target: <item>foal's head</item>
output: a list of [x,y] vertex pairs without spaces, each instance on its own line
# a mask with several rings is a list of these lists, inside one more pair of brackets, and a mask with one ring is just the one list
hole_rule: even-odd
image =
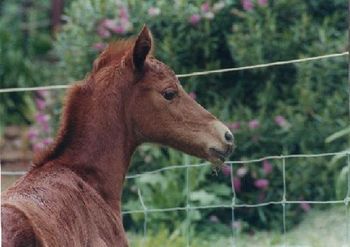
[[[233,151],[233,135],[225,125],[202,107],[185,92],[173,71],[167,66],[152,56],[152,37],[150,32],[147,27],[144,27],[138,36],[127,49],[122,55],[118,62],[115,66],[119,69],[117,75],[111,76],[111,80],[120,82],[120,77],[124,77],[123,93],[123,112],[125,112],[125,123],[138,144],[145,142],[154,142],[170,146],[192,155],[206,159],[215,164],[220,164]],[[96,76],[104,72],[99,70],[114,59],[110,57],[113,54],[118,55],[120,49],[117,43],[107,49],[94,64]],[[125,46],[125,42],[119,45]]]

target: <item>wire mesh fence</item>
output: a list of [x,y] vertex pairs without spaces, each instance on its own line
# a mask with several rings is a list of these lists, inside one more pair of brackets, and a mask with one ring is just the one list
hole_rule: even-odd
[[[347,175],[347,193],[343,200],[329,200],[325,201],[307,200],[289,200],[288,197],[286,179],[286,166],[288,166],[288,160],[294,158],[308,158],[338,156],[344,156],[347,160],[347,169],[350,170],[350,151],[314,154],[303,154],[285,155],[269,156],[257,159],[237,161],[228,161],[224,164],[231,166],[231,178],[232,198],[231,203],[226,204],[204,205],[191,205],[189,196],[191,192],[189,178],[190,168],[198,168],[211,166],[207,162],[195,164],[187,164],[169,166],[148,172],[127,175],[126,180],[135,179],[147,175],[160,173],[166,171],[178,169],[186,169],[186,205],[181,207],[161,208],[149,208],[145,203],[142,194],[142,190],[138,188],[138,195],[142,208],[140,209],[123,211],[122,215],[139,214],[144,214],[143,233],[145,238],[147,237],[148,223],[148,214],[181,211],[186,212],[186,228],[187,226],[186,246],[191,246],[191,241],[190,228],[191,222],[189,216],[192,210],[219,209],[231,209],[231,222],[235,223],[235,210],[238,208],[254,208],[272,205],[280,205],[282,210],[283,238],[282,246],[287,246],[287,242],[285,236],[287,231],[286,226],[286,205],[307,203],[312,204],[344,204],[346,211],[346,223],[344,246],[347,246],[350,241],[350,216],[349,212],[350,190],[350,171]],[[254,204],[248,203],[239,203],[233,182],[233,166],[239,164],[251,164],[268,160],[278,160],[282,166],[282,176],[283,188],[281,200],[263,202]],[[284,61],[241,67],[199,72],[177,75],[179,78],[184,77],[204,75],[237,71],[251,69],[255,69],[274,66],[326,59],[343,56],[348,56],[350,52],[342,52],[313,57]],[[62,89],[69,88],[69,85],[56,85],[54,86],[28,87],[26,88],[6,88],[0,89],[0,93],[5,93],[44,90]],[[0,175],[7,176],[17,176],[24,175],[25,171],[2,171]],[[236,230],[232,227],[232,235],[231,246],[236,246],[237,234]]]
[[[144,214],[143,232],[144,238],[147,238],[148,220],[148,215],[155,213],[180,212],[185,212],[187,216],[186,218],[187,236],[187,246],[191,246],[190,224],[191,224],[189,216],[192,210],[219,209],[231,209],[231,223],[235,223],[235,210],[238,208],[253,208],[264,207],[272,205],[280,205],[282,210],[283,237],[287,232],[286,223],[286,205],[291,204],[301,204],[305,203],[312,204],[331,204],[344,205],[346,210],[346,216],[345,223],[346,225],[344,247],[350,242],[350,216],[349,212],[350,192],[350,173],[348,173],[347,180],[347,193],[343,200],[329,200],[325,201],[309,200],[294,200],[288,199],[286,176],[286,166],[288,166],[288,160],[294,158],[298,159],[303,158],[329,157],[336,156],[342,156],[346,157],[347,167],[350,172],[350,151],[345,151],[343,152],[326,153],[316,154],[302,154],[290,155],[268,156],[257,159],[237,161],[228,161],[224,163],[230,166],[231,174],[232,203],[207,205],[191,205],[189,198],[191,193],[189,176],[190,168],[207,168],[211,166],[211,164],[207,162],[195,164],[191,164],[175,165],[162,168],[147,172],[135,174],[131,174],[126,177],[127,180],[137,179],[143,176],[157,174],[167,171],[171,171],[181,169],[186,169],[186,190],[186,205],[181,207],[161,208],[156,208],[148,207],[145,203],[142,194],[142,189],[139,187],[137,192],[141,206],[143,206],[139,209],[122,211],[122,215],[140,214]],[[263,161],[265,160],[275,160],[280,162],[282,166],[282,176],[283,192],[280,200],[263,202],[254,204],[250,203],[239,203],[233,182],[234,181],[233,177],[234,165],[243,164],[252,165]],[[16,171],[12,172],[8,171],[2,171],[0,175],[7,176],[18,176],[23,175],[27,172],[21,171]],[[232,246],[236,246],[236,241],[239,236],[234,227],[232,227]],[[285,237],[283,239],[282,246],[288,246]]]

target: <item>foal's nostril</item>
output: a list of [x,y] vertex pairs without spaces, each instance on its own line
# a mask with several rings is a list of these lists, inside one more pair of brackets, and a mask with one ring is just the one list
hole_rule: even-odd
[[233,140],[233,136],[228,130],[225,134],[225,140],[229,142],[232,142]]

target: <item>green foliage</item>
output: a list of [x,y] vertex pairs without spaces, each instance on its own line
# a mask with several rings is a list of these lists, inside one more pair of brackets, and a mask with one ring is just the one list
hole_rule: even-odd
[[[49,81],[49,71],[45,68],[48,66],[47,55],[51,47],[52,40],[47,30],[48,19],[47,12],[42,10],[48,9],[49,2],[45,0],[35,1],[32,6],[25,8],[23,1],[5,1],[0,4],[1,8],[0,29],[0,82],[1,88],[24,87],[39,85]],[[5,116],[3,120],[0,124],[21,123],[25,122],[27,125],[31,120],[31,116],[33,112],[33,104],[30,93],[9,93],[7,94],[1,94],[0,115]],[[27,15],[26,19],[23,15]]]
[[[59,60],[52,77],[51,83],[67,83],[84,78],[102,47],[110,41],[127,37],[138,32],[143,24],[147,23],[154,35],[156,56],[175,70],[178,74],[196,71],[248,65],[313,56],[344,51],[346,47],[346,1],[315,0],[311,1],[293,0],[270,1],[265,5],[255,1],[251,10],[244,10],[240,1],[209,1],[209,11],[203,10],[203,1],[156,1],[74,0],[65,12],[65,24],[54,45],[55,53]],[[348,128],[347,89],[347,60],[343,57],[261,69],[186,78],[182,80],[183,86],[190,92],[194,92],[199,102],[228,124],[235,134],[237,148],[230,160],[247,160],[268,155],[330,152],[348,149],[347,138],[333,138],[341,134],[334,134],[331,143],[324,141],[336,131]],[[189,168],[189,185],[186,184],[187,169],[175,169],[128,180],[124,192],[124,210],[142,209],[139,192],[148,208],[186,207],[186,205],[230,205],[232,201],[231,176],[220,172],[216,177],[209,168]],[[346,163],[344,159],[312,158],[306,159],[290,159],[286,161],[287,200],[332,200],[344,193],[338,188],[343,188]],[[256,203],[281,200],[283,187],[281,162],[269,160],[271,167],[268,173],[263,163],[234,166],[232,173],[236,183],[237,203]],[[162,227],[173,233],[177,228],[186,229],[187,220],[191,220],[191,234],[200,232],[207,236],[213,232],[231,234],[231,209],[190,210],[188,219],[186,211],[148,214],[148,229],[155,231]],[[134,156],[130,173],[134,174],[162,167],[201,162],[197,159],[166,148],[148,144],[141,147]],[[278,204],[272,206],[249,209],[241,208],[235,210],[236,221],[234,227],[239,231],[252,231],[257,228],[280,230],[282,209]],[[125,228],[136,231],[142,228],[145,217],[141,214],[125,215]],[[288,224],[293,225],[299,222],[307,208],[294,205],[287,208]],[[112,22],[115,28],[119,27],[123,15],[125,27],[112,31],[106,27],[106,20]],[[159,232],[159,239],[167,238],[167,233]],[[258,181],[268,184],[264,187],[257,186]]]

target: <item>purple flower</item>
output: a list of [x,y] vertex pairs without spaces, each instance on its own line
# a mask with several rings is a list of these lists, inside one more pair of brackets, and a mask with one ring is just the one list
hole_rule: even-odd
[[268,4],[268,0],[258,0],[258,4],[261,6],[266,6]]
[[249,120],[248,127],[253,130],[254,129],[256,129],[260,127],[260,124],[258,120],[256,119],[254,119],[250,121]]
[[309,203],[303,202],[300,204],[301,209],[305,212],[306,212],[310,211],[311,207]]
[[277,125],[284,128],[288,128],[290,124],[289,123],[283,116],[279,115],[274,118],[276,119],[274,119]]
[[52,143],[53,141],[54,140],[50,137],[46,138],[42,141],[43,145],[47,146],[48,145]]
[[46,105],[46,103],[44,99],[40,98],[36,98],[35,100],[36,108],[41,111],[45,109]]
[[234,177],[232,183],[233,187],[232,189],[236,192],[240,192],[241,190],[241,179],[237,177]]
[[201,16],[197,14],[194,14],[190,16],[189,20],[190,24],[194,26],[198,24],[200,22],[201,18]]
[[106,47],[107,46],[106,44],[102,42],[99,42],[92,45],[92,47],[93,49],[99,52],[103,51]]
[[264,160],[263,163],[263,170],[265,174],[266,175],[267,175],[271,173],[273,168],[271,163],[267,160]]
[[248,170],[246,167],[240,167],[239,169],[238,167],[237,174],[239,177],[243,177],[247,174]]
[[155,7],[150,7],[148,10],[148,15],[152,17],[160,15],[160,11],[161,12],[159,8]]
[[49,96],[49,91],[47,90],[40,90],[36,91],[36,93],[39,97],[43,98],[47,98],[45,97]]
[[230,176],[231,174],[231,166],[229,165],[222,165],[221,168],[221,170],[225,177],[226,176]]
[[196,96],[197,97],[195,92],[190,92],[189,95],[193,100],[196,100]]
[[101,25],[105,28],[112,30],[113,29],[117,26],[117,21],[112,19],[104,19],[101,23]]
[[126,19],[128,20],[129,18],[128,11],[126,7],[122,7],[119,12],[119,17],[122,19]]
[[48,122],[50,118],[50,116],[48,115],[46,115],[42,113],[37,113],[35,117],[36,121],[41,124],[43,124],[48,123]]
[[102,23],[103,27],[107,30],[107,29],[113,32],[118,34],[122,34],[125,33],[126,29],[125,27],[124,29],[125,24],[124,26],[116,20],[110,19],[105,19]]
[[241,1],[242,5],[242,6],[245,11],[249,11],[253,10],[254,6],[252,0],[243,0]]
[[49,123],[48,122],[46,123],[42,123],[42,127],[44,132],[49,133],[51,133],[51,129]]
[[254,184],[257,188],[262,190],[267,189],[269,185],[269,181],[266,179],[258,179],[256,180],[255,180]]
[[106,29],[105,25],[105,21],[107,20],[102,21],[98,26],[97,29],[97,34],[102,38],[107,38],[111,36],[111,35],[110,31]]
[[209,12],[210,9],[209,2],[206,2],[202,4],[201,7],[201,11],[205,13],[208,12]]
[[30,142],[34,142],[37,138],[39,134],[37,129],[36,129],[32,127],[33,128],[30,128],[27,134],[28,138],[30,141]]
[[[121,18],[120,23],[121,28],[119,30],[119,34],[122,29],[123,29],[123,33],[125,33],[130,30],[132,29],[132,25],[130,21],[127,19],[122,19]],[[118,34],[118,31],[117,32]]]
[[45,147],[43,143],[37,142],[39,143],[35,143],[33,147],[34,151],[36,152],[41,150]]
[[230,130],[235,131],[239,130],[240,128],[240,123],[238,122],[233,122],[231,123],[230,123],[227,125]]
[[126,32],[126,28],[125,27],[121,25],[117,25],[112,31],[118,34],[124,34]]

